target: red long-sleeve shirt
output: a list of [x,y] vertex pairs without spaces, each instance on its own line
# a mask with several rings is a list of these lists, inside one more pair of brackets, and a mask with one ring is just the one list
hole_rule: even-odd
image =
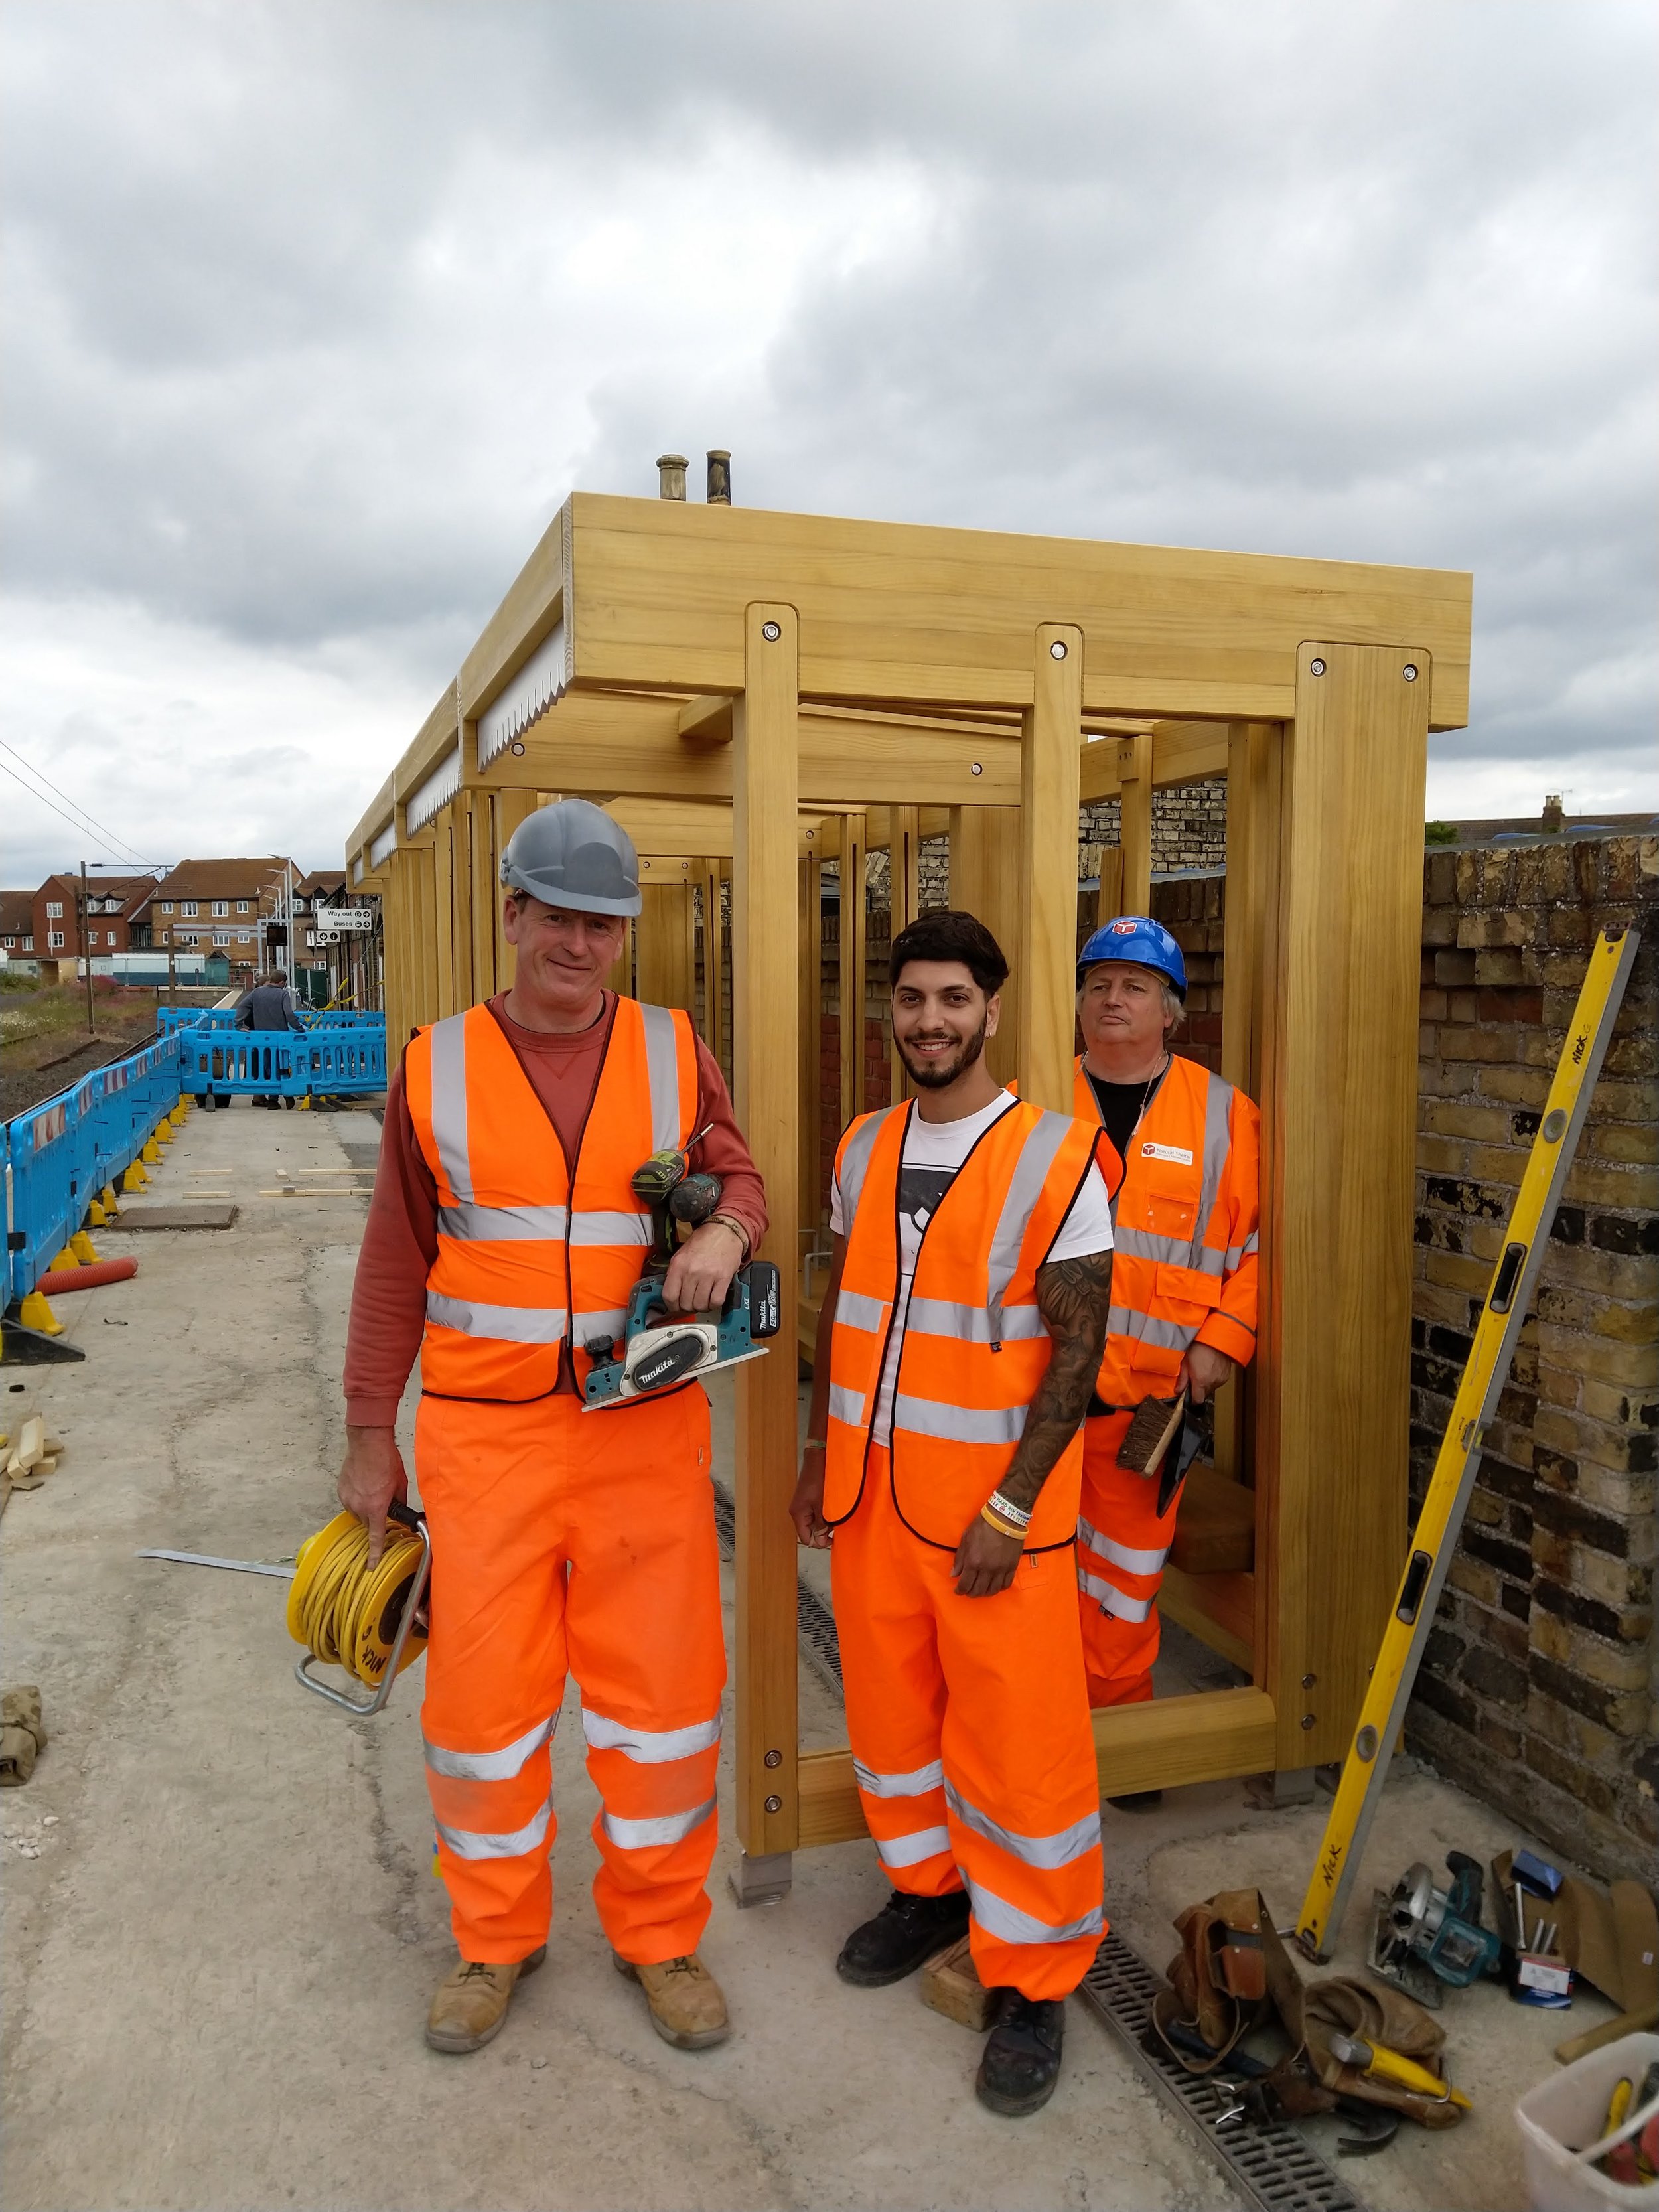
[[[428,1275],[436,1255],[438,1200],[433,1176],[414,1133],[400,1065],[388,1087],[380,1154],[354,1285],[344,1370],[347,1422],[354,1425],[391,1426],[422,1340]],[[614,1015],[615,994],[606,991],[600,1017],[586,1030],[568,1034],[527,1030],[507,1017],[502,994],[488,1002],[572,1160],[593,1097]],[[724,1188],[720,1210],[742,1224],[754,1252],[764,1234],[768,1218],[763,1182],[737,1124],[723,1075],[700,1038],[696,1042],[699,1090],[696,1127],[708,1130],[696,1148],[693,1166],[720,1176]],[[574,1389],[568,1358],[562,1364],[560,1390]]]

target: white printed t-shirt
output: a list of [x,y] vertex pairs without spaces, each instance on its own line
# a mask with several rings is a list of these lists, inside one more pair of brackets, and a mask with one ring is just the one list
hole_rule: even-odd
[[[896,1373],[915,1269],[924,1230],[980,1136],[1017,1103],[1012,1093],[1004,1089],[990,1104],[975,1114],[945,1122],[928,1121],[914,1113],[908,1121],[898,1180],[898,1224],[900,1235],[900,1274],[894,1325],[890,1333],[871,1431],[872,1442],[884,1447],[889,1444]],[[1114,1245],[1109,1197],[1097,1164],[1091,1165],[1047,1257],[1051,1261],[1108,1253]],[[830,1216],[833,1232],[845,1236],[847,1226],[838,1175],[832,1184]]]

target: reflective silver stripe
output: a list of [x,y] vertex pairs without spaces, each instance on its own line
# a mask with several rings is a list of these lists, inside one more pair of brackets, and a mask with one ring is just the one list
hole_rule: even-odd
[[439,1208],[438,1228],[440,1235],[471,1241],[562,1241],[565,1234],[567,1213],[563,1206],[489,1206],[468,1202]]
[[865,1395],[843,1385],[832,1383],[830,1388],[828,1406],[830,1417],[857,1428],[864,1424]]
[[1079,1587],[1099,1603],[1103,1610],[1109,1615],[1133,1623],[1145,1622],[1153,1609],[1155,1598],[1137,1599],[1127,1595],[1103,1578],[1090,1575],[1079,1569]]
[[1115,1234],[1115,1249],[1126,1255],[1150,1262],[1178,1267],[1218,1278],[1222,1276],[1227,1265],[1237,1265],[1236,1256],[1201,1245],[1193,1245],[1182,1240],[1132,1227],[1118,1229]]
[[992,1240],[988,1266],[988,1304],[997,1333],[989,1340],[1000,1340],[1002,1304],[1018,1267],[1021,1249],[1031,1216],[1055,1159],[1073,1126],[1070,1116],[1043,1111],[1029,1131],[1014,1168]]
[[844,1234],[849,1236],[873,1148],[883,1125],[892,1114],[908,1112],[908,1106],[902,1105],[878,1110],[864,1118],[846,1141],[837,1176],[841,1193]]
[[1086,1548],[1126,1572],[1151,1575],[1160,1572],[1168,1556],[1168,1547],[1162,1550],[1139,1550],[1118,1544],[1103,1534],[1081,1516],[1077,1524],[1079,1540]]
[[437,1824],[437,1833],[458,1857],[471,1861],[515,1857],[534,1850],[544,1841],[552,1817],[553,1805],[550,1795],[542,1808],[523,1828],[508,1833],[481,1833]]
[[653,1731],[612,1720],[582,1705],[582,1727],[587,1744],[594,1749],[618,1749],[636,1764],[653,1765],[670,1763],[714,1747],[720,1741],[723,1722],[719,1713],[711,1720],[669,1730]]
[[848,1291],[844,1286],[837,1291],[835,1316],[836,1323],[872,1333],[883,1328],[889,1309],[885,1301]]
[[624,1850],[638,1850],[671,1845],[684,1838],[714,1814],[717,1800],[714,1797],[686,1813],[634,1820],[625,1819],[605,1811],[601,1815],[601,1826],[610,1842]]
[[1203,1249],[1209,1222],[1217,1204],[1230,1153],[1230,1109],[1233,1087],[1215,1073],[1210,1073],[1207,1081],[1201,1194],[1194,1240],[1194,1256],[1189,1264],[1199,1267],[1198,1253]]
[[944,1784],[943,1762],[936,1760],[921,1768],[901,1773],[884,1774],[875,1771],[854,1759],[854,1768],[856,1784],[862,1792],[880,1798],[918,1796]]
[[465,1203],[474,1199],[468,1140],[465,1033],[465,1015],[456,1015],[438,1022],[429,1032],[432,1127],[442,1173],[454,1197]]
[[948,1780],[945,1786],[946,1802],[952,1813],[967,1827],[1035,1868],[1051,1871],[1067,1864],[1099,1844],[1101,1832],[1098,1809],[1063,1829],[1048,1835],[1034,1836],[1006,1829],[964,1797]]
[[1027,1410],[1024,1406],[1006,1408],[971,1408],[896,1394],[893,1409],[894,1427],[939,1440],[973,1444],[1010,1444],[1018,1443],[1023,1432]]
[[929,1857],[951,1850],[949,1830],[941,1825],[916,1831],[896,1838],[875,1838],[878,1852],[884,1866],[895,1869],[910,1867]]
[[1187,1325],[1160,1316],[1149,1316],[1135,1309],[1113,1304],[1109,1314],[1107,1332],[1177,1352],[1184,1352],[1196,1338],[1200,1323]]
[[1241,1245],[1228,1248],[1225,1255],[1226,1272],[1237,1271],[1243,1257],[1256,1255],[1259,1250],[1259,1233],[1252,1231]]
[[423,1738],[425,1764],[432,1771],[455,1778],[482,1781],[501,1781],[516,1778],[532,1754],[554,1736],[558,1718],[556,1713],[511,1743],[495,1751],[467,1753],[436,1746]]
[[614,1340],[621,1337],[626,1323],[626,1314],[624,1310],[598,1310],[575,1314],[573,1340],[579,1346],[585,1346],[589,1340],[608,1335]]
[[428,1289],[426,1302],[427,1319],[434,1325],[456,1330],[470,1336],[526,1344],[557,1344],[563,1337],[566,1316],[562,1309],[520,1308],[463,1302]]
[[682,1133],[679,1096],[678,1057],[673,1016],[670,1010],[642,1004],[638,1008],[644,1026],[653,1150],[677,1149]]
[[988,1932],[1014,1944],[1059,1943],[1099,1933],[1103,1924],[1103,1909],[1097,1905],[1079,1920],[1059,1924],[1042,1922],[1005,1900],[964,1875],[974,1917]]
[[1046,1336],[1048,1331],[1036,1306],[1008,1306],[1003,1310],[1000,1336],[993,1338],[993,1317],[987,1309],[950,1301],[912,1297],[906,1311],[906,1333],[943,1336],[959,1341],[983,1344],[997,1341],[1029,1340]]
[[651,1243],[652,1225],[650,1212],[623,1212],[584,1209],[572,1212],[569,1240],[574,1246],[647,1246]]

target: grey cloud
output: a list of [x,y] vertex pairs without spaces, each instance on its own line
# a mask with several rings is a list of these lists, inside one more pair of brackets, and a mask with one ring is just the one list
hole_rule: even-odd
[[[744,502],[1020,529],[1474,568],[1478,583],[1474,722],[1453,756],[1544,763],[1564,748],[1636,761],[1652,720],[1652,13],[1622,4],[1132,4],[964,6],[567,5],[15,0],[0,23],[9,57],[5,203],[11,291],[8,573],[12,590],[200,626],[279,661],[376,644],[422,698],[434,693],[570,483],[648,492],[657,450],[731,445]],[[364,796],[387,763],[361,763]]]

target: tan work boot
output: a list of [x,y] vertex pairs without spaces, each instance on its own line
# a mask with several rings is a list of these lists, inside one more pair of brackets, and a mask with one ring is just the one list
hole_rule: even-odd
[[651,1965],[635,1965],[613,1954],[613,1962],[620,1973],[640,1983],[645,1993],[653,2027],[663,2039],[679,2049],[707,2049],[723,2042],[731,2033],[726,2005],[720,1985],[696,1954]]
[[433,1998],[425,2033],[428,2046],[445,2054],[466,2054],[478,2050],[492,2039],[503,2026],[517,1981],[535,1971],[546,1959],[544,1943],[520,1961],[503,1964],[460,1961],[440,1985]]

